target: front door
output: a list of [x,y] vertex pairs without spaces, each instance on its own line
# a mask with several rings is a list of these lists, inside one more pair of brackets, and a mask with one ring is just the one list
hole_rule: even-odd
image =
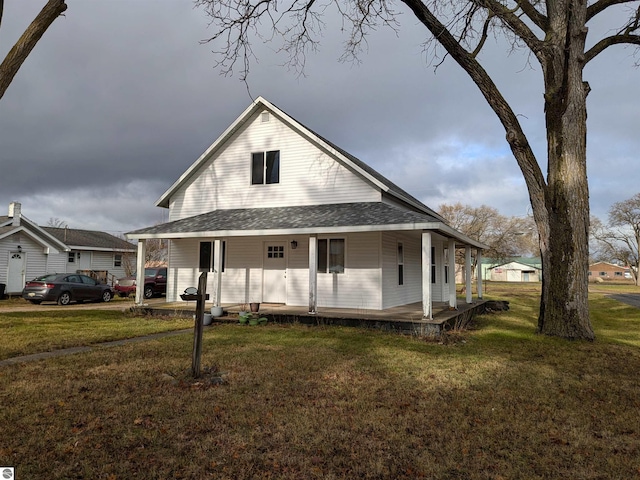
[[262,301],[266,303],[286,303],[286,273],[285,242],[266,242],[264,248],[263,277],[263,296]]
[[26,256],[26,252],[10,252],[9,255],[8,271],[7,292],[13,294],[22,292],[25,282]]

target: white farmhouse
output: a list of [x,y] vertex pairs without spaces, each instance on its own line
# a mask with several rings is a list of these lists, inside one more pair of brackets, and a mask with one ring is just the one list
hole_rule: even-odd
[[[138,240],[138,259],[144,258],[145,239],[157,238],[170,239],[166,301],[175,302],[186,288],[197,285],[200,272],[209,271],[207,288],[216,305],[260,302],[309,307],[311,314],[323,307],[378,310],[422,301],[424,317],[431,318],[433,302],[446,302],[456,308],[455,272],[455,248],[464,248],[469,265],[473,249],[479,257],[484,246],[448,226],[441,216],[362,162],[303,125],[263,98],[257,98],[157,201],[157,206],[169,209],[169,222],[128,233],[128,238]],[[471,302],[471,279],[467,278],[467,302]]]

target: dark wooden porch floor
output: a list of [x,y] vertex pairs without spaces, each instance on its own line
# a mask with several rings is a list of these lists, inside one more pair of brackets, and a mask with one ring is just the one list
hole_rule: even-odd
[[[473,303],[467,304],[464,299],[458,299],[458,310],[450,310],[447,302],[433,302],[433,320],[423,319],[421,302],[380,310],[335,308],[318,308],[318,314],[308,314],[308,308],[268,303],[260,304],[259,314],[266,317],[271,321],[282,323],[291,323],[296,322],[309,325],[338,325],[380,329],[415,335],[439,335],[443,330],[465,326],[474,316],[485,312],[485,301],[475,298]],[[196,301],[187,302],[181,301],[134,307],[153,314],[166,315],[195,315]],[[224,315],[213,322],[237,322],[238,313],[243,306],[239,304],[223,304]],[[211,311],[212,302],[207,302],[205,312]]]

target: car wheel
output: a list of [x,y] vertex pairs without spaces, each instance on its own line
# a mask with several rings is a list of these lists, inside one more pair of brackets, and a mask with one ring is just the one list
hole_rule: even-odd
[[41,301],[39,300],[29,300],[29,302],[35,305],[40,305],[41,303]]
[[64,306],[69,304],[71,300],[71,294],[68,292],[64,292],[62,293],[61,293],[57,300],[57,303]]
[[144,298],[148,299],[152,297],[153,295],[153,290],[152,286],[148,285],[147,284],[144,288]]
[[112,299],[112,295],[110,291],[109,290],[105,290],[102,295],[102,301],[104,302],[108,302]]

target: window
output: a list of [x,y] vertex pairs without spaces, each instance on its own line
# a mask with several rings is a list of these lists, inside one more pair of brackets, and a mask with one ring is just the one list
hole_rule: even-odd
[[268,151],[264,152],[252,153],[252,170],[251,181],[252,185],[271,184],[279,183],[280,157],[280,151]]
[[75,263],[75,252],[68,252],[68,263]]
[[431,283],[434,284],[436,283],[436,268],[435,251],[435,247],[431,247]]
[[122,254],[115,254],[114,257],[114,267],[122,267]]
[[444,268],[444,283],[447,284],[449,283],[448,276],[449,278],[449,259],[448,248],[446,248],[445,247],[443,256]]
[[404,256],[403,243],[398,242],[397,247],[397,254],[398,276],[398,285],[404,285]]
[[614,276],[621,276],[623,275],[622,272],[617,271],[617,272],[614,273]]
[[284,258],[284,246],[280,246],[276,245],[277,246],[268,246],[267,249],[267,257],[270,258]]
[[345,239],[318,239],[318,273],[344,273],[345,265]]
[[592,275],[592,271],[589,271],[588,274],[588,276],[591,276]]
[[602,271],[598,273],[600,274],[598,275],[602,276],[606,276],[606,272]]
[[[214,242],[210,241],[205,242],[200,242],[199,255],[199,272],[214,272]],[[225,270],[226,244],[226,241],[222,241],[222,272],[226,271]]]

